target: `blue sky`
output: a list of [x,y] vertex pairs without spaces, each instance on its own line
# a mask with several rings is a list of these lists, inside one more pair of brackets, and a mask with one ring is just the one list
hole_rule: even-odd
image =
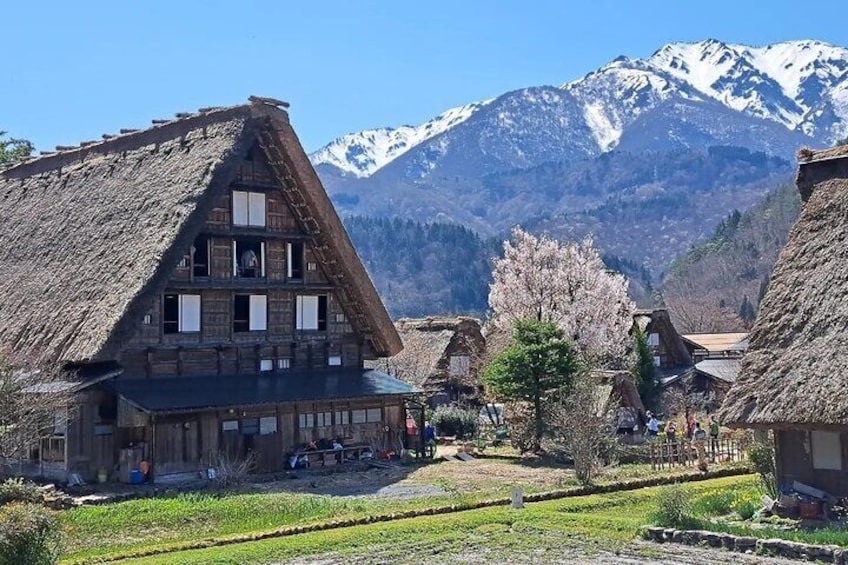
[[0,32],[5,48],[0,93],[0,129],[33,140],[41,150],[94,138],[124,127],[146,127],[150,120],[206,106],[244,103],[250,93],[290,100],[292,121],[307,149],[313,150],[341,134],[371,127],[419,123],[450,107],[490,97],[524,86],[564,83],[587,73],[617,56],[644,57],[670,41],[693,41],[708,38],[759,45],[783,40],[812,38],[848,46],[847,8],[843,2],[818,1],[812,12],[796,1],[590,1],[371,1],[341,2],[126,0],[94,1],[34,0],[4,4],[0,11]]

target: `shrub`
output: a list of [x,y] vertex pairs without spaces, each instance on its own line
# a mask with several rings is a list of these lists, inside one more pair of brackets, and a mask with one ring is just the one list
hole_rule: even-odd
[[661,490],[657,498],[657,508],[652,515],[653,522],[660,526],[669,527],[688,527],[693,525],[696,521],[692,516],[693,508],[688,494],[679,484],[665,489]]
[[761,481],[766,492],[771,498],[776,499],[779,495],[776,476],[775,454],[773,444],[765,441],[754,441],[748,451],[748,457],[754,469],[760,476]]
[[750,520],[754,515],[758,509],[758,505],[749,499],[738,499],[733,506],[733,510],[739,515],[742,520]]
[[0,565],[52,565],[58,562],[61,551],[61,531],[58,521],[53,513],[39,505],[14,503],[0,508]]
[[733,509],[734,504],[738,498],[737,493],[729,489],[720,489],[711,492],[699,498],[692,504],[692,509],[696,514],[710,517],[728,515]]
[[0,483],[0,506],[12,502],[35,503],[39,503],[43,501],[42,494],[35,483],[19,478],[10,478]]
[[460,439],[469,439],[476,435],[478,420],[478,413],[472,410],[466,410],[456,406],[439,406],[433,414],[431,420],[439,435],[454,436]]
[[254,452],[250,451],[245,458],[232,458],[227,454],[223,452],[218,453],[214,461],[215,473],[212,483],[215,488],[220,489],[232,489],[237,488],[246,482],[249,476],[257,468],[257,460]]

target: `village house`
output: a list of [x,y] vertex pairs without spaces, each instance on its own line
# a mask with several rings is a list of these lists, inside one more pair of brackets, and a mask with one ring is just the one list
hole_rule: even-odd
[[770,284],[751,334],[749,348],[743,360],[740,375],[728,393],[721,414],[724,423],[730,426],[774,431],[778,485],[790,485],[796,480],[824,490],[837,497],[848,496],[848,399],[845,393],[848,370],[848,313],[844,298],[848,290],[846,271],[848,260],[848,147],[843,146],[828,150],[800,152],[797,184],[804,206],[777,261]]
[[397,449],[405,433],[405,400],[417,389],[385,373],[364,368],[364,361],[398,354],[403,344],[290,124],[284,102],[252,97],[249,104],[226,108],[210,108],[160,121],[144,131],[130,130],[31,159],[0,173],[0,346],[27,358],[65,366],[73,396],[66,426],[57,427],[53,438],[26,455],[40,472],[63,478],[72,472],[90,480],[101,470],[124,480],[145,460],[155,479],[207,469],[222,453],[234,459],[255,453],[261,472],[286,469],[290,454],[312,440],[342,439],[345,445]]
[[372,363],[375,368],[381,369],[417,388],[425,393],[432,408],[442,404],[461,403],[478,403],[482,394],[482,385],[480,375],[482,358],[486,345],[480,321],[469,317],[431,317],[420,319],[400,319],[395,324],[404,346],[402,351],[390,358],[381,359]]
[[727,392],[738,374],[741,358],[747,346],[747,333],[678,334],[666,309],[638,310],[634,315],[634,324],[640,327],[647,336],[649,345],[654,349],[654,360],[658,370],[662,392],[660,402],[668,411],[680,409],[673,404],[693,404],[692,408],[712,410],[720,406]]

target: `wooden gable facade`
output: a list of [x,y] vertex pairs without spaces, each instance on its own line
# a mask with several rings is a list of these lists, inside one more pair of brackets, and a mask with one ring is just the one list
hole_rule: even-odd
[[[70,176],[82,169],[88,183],[96,184],[102,161],[112,159],[112,167],[142,166],[148,153],[206,153],[208,163],[191,179],[191,169],[170,168],[134,189],[149,192],[150,198],[123,203],[128,226],[145,234],[126,233],[127,245],[111,247],[104,229],[102,253],[124,254],[127,272],[113,285],[112,312],[85,312],[102,323],[101,331],[89,333],[92,320],[65,318],[82,329],[66,336],[61,349],[51,349],[22,324],[0,332],[0,344],[27,348],[55,361],[85,366],[108,363],[110,374],[79,382],[64,440],[62,457],[50,454],[53,474],[76,473],[89,480],[101,472],[124,481],[146,461],[154,478],[204,471],[225,455],[232,460],[254,453],[260,471],[286,469],[289,456],[311,440],[332,439],[376,449],[402,447],[405,418],[404,399],[416,390],[386,374],[364,368],[364,361],[398,353],[401,341],[278,102],[257,98],[252,104],[226,109],[211,109],[157,126],[153,141],[149,132],[131,133],[122,142],[106,140],[95,154],[87,147],[60,160],[59,169],[77,159]],[[3,173],[10,184],[53,166],[35,161]],[[173,211],[157,209],[158,192],[184,190],[170,200]],[[216,126],[226,129],[225,143],[211,149],[206,142]],[[77,283],[97,288],[89,271]],[[120,162],[135,150],[139,154],[132,164]],[[145,238],[136,250],[128,243]],[[42,471],[46,454],[38,453]],[[97,231],[79,237],[90,240]]]

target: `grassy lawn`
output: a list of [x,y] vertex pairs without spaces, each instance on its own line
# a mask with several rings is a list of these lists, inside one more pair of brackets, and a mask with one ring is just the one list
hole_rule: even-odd
[[[67,558],[75,560],[128,552],[144,548],[175,546],[181,543],[232,535],[271,531],[281,527],[319,522],[329,519],[354,517],[471,502],[486,499],[508,497],[511,486],[518,485],[527,493],[567,488],[578,484],[571,469],[561,466],[529,462],[478,459],[467,463],[446,462],[396,471],[377,470],[339,474],[296,481],[292,480],[264,486],[265,492],[216,496],[208,493],[184,494],[169,498],[147,498],[99,506],[82,507],[63,512],[62,517],[67,533]],[[347,488],[348,483],[363,484],[374,480],[374,491],[384,483],[395,486],[436,486],[439,493],[401,498],[374,496],[349,497],[316,495],[302,489],[326,487],[326,492]],[[656,475],[645,465],[627,465],[608,469],[596,482],[604,483]],[[691,468],[674,472],[692,472]],[[404,473],[397,476],[386,473]]]
[[[530,504],[520,510],[503,507],[488,508],[438,516],[430,516],[298,535],[247,543],[181,552],[122,562],[137,564],[246,564],[269,563],[309,556],[340,560],[366,557],[375,562],[420,562],[424,556],[438,556],[447,563],[472,551],[475,556],[490,555],[499,563],[516,556],[530,556],[541,563],[546,560],[543,552],[579,544],[582,551],[613,551],[631,542],[637,534],[639,527],[649,522],[660,490],[666,486],[633,491],[571,498]],[[750,476],[717,479],[684,486],[696,501],[718,489],[746,490],[754,487],[756,479]]]

